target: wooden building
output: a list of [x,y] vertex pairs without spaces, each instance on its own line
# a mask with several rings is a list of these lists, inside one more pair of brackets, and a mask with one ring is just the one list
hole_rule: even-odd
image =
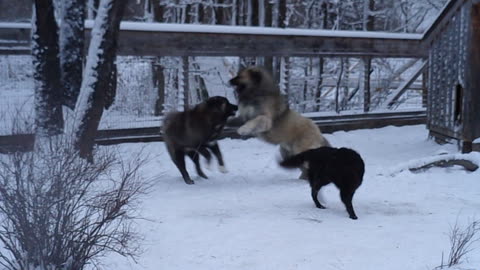
[[446,6],[437,20],[424,37],[424,44],[429,48],[427,125],[432,136],[441,141],[447,141],[453,139],[458,140],[463,152],[469,152],[478,147],[472,143],[480,136],[480,0],[452,0]]

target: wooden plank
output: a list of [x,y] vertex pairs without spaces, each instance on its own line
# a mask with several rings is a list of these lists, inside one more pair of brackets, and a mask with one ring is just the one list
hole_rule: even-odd
[[[268,31],[258,31],[266,28],[244,27],[238,32],[238,27],[228,26],[222,26],[221,32],[214,32],[219,26],[202,26],[188,25],[193,29],[189,32],[183,28],[175,32],[175,25],[155,24],[148,24],[136,23],[137,27],[124,28],[120,31],[118,54],[136,56],[277,56],[297,56],[301,57],[320,56],[344,56],[357,57],[361,56],[380,57],[423,57],[428,54],[421,44],[421,35],[411,34],[399,34],[371,32],[337,31],[330,31],[299,29],[268,29]],[[14,23],[8,27],[0,23],[0,53],[17,54],[27,53],[29,49],[29,25],[19,24],[17,29]],[[151,30],[141,30],[153,25],[158,27]],[[87,25],[86,37],[89,38],[89,30]],[[12,44],[12,40],[19,41],[18,45]]]
[[463,144],[468,146],[474,140],[480,136],[480,82],[478,79],[478,74],[480,74],[480,4],[477,0],[476,3],[472,5],[470,13],[471,18],[470,27],[470,34],[467,46],[468,58],[467,62],[466,75],[467,85],[464,90],[464,106],[462,114],[464,118],[463,125],[463,135],[461,139],[464,141]]
[[387,99],[382,107],[387,108],[392,108],[392,107],[395,103],[405,92],[409,87],[422,73],[427,66],[427,61],[423,61],[423,62],[418,68],[414,70],[413,74],[402,84],[395,90],[391,96]]

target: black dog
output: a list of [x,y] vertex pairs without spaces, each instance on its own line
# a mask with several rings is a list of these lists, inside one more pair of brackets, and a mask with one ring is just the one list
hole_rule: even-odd
[[357,219],[352,204],[352,199],[356,190],[362,183],[364,172],[364,163],[360,155],[353,150],[346,148],[319,147],[320,148],[308,150],[299,154],[286,159],[279,164],[287,168],[296,168],[301,166],[306,162],[308,167],[308,178],[311,188],[311,194],[316,207],[323,209],[326,207],[322,206],[317,198],[318,193],[321,187],[333,182],[340,190],[340,196],[351,219]]
[[195,165],[196,171],[200,177],[207,178],[201,169],[199,162],[199,154],[203,155],[209,163],[211,158],[210,151],[216,156],[221,171],[226,172],[223,159],[217,141],[216,141],[221,133],[229,116],[233,116],[239,108],[235,105],[231,104],[225,97],[216,96],[210,98],[191,109],[184,112],[174,112],[166,116],[163,128],[165,142],[171,158],[181,173],[186,184],[194,184],[189,175],[185,167],[185,153],[191,158]]

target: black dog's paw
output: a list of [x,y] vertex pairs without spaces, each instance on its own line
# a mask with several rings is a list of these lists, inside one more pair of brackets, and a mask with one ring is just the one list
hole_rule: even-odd
[[190,179],[184,179],[184,180],[186,184],[190,185],[194,184],[194,181]]
[[350,217],[352,220],[356,220],[359,218],[355,215],[350,215]]
[[[198,174],[200,175],[199,176],[205,179],[209,179],[208,178],[203,172]],[[193,182],[193,181],[192,180],[192,182]]]
[[317,204],[316,207],[320,209],[326,209],[326,207],[320,204]]

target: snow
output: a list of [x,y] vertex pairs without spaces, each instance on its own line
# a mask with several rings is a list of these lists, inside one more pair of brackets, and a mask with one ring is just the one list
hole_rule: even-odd
[[[120,26],[120,30],[157,32],[176,32],[199,33],[213,33],[236,34],[265,35],[298,36],[323,37],[365,38],[393,39],[412,40],[422,40],[423,34],[392,33],[383,32],[363,31],[328,30],[310,29],[280,28],[249,26],[236,26],[214,25],[177,24],[162,23],[129,22],[123,21]],[[18,23],[0,23],[0,28],[17,28],[26,29],[30,28],[30,24]],[[93,20],[86,20],[85,25],[87,29],[92,29],[94,22]]]
[[476,144],[480,143],[480,137],[476,139],[472,142]]
[[0,28],[9,29],[31,29],[32,26],[31,23],[17,23],[5,22],[1,22],[0,24]]
[[[189,172],[194,177],[195,185],[186,185],[168,156],[163,142],[116,145],[123,156],[130,157],[141,149],[155,158],[143,171],[144,176],[154,179],[155,187],[140,207],[146,220],[138,220],[139,231],[145,238],[143,255],[139,257],[139,265],[115,255],[108,256],[104,262],[109,269],[289,269],[360,270],[364,269],[415,270],[432,269],[440,264],[443,252],[446,259],[449,249],[448,233],[455,222],[463,225],[480,216],[480,170],[471,173],[455,167],[445,169],[435,168],[415,174],[407,170],[393,176],[385,174],[401,164],[440,154],[458,154],[456,145],[439,145],[428,139],[428,132],[424,125],[419,125],[332,133],[325,135],[333,145],[355,148],[363,157],[367,166],[364,182],[355,195],[353,203],[359,219],[355,221],[349,219],[335,187],[329,186],[322,190],[327,209],[321,210],[314,207],[307,182],[297,179],[300,172],[281,169],[277,164],[278,148],[256,139],[242,140],[226,139],[219,141],[229,173],[221,174],[215,163],[212,171],[204,170],[210,179],[206,180],[197,177],[191,163],[187,162]],[[462,265],[462,269],[476,269],[480,263],[479,248],[468,254],[468,262]]]
[[[303,29],[263,27],[253,26],[236,26],[214,25],[175,24],[163,23],[126,22],[122,22],[120,28],[121,30],[142,31],[177,32],[198,33],[214,33],[237,34],[266,35],[300,36],[325,37],[375,38],[386,39],[397,39],[418,40],[422,40],[422,34],[416,34],[393,33],[381,32],[355,31],[333,30]],[[91,27],[92,23],[91,21],[86,21],[86,26],[87,28]]]

